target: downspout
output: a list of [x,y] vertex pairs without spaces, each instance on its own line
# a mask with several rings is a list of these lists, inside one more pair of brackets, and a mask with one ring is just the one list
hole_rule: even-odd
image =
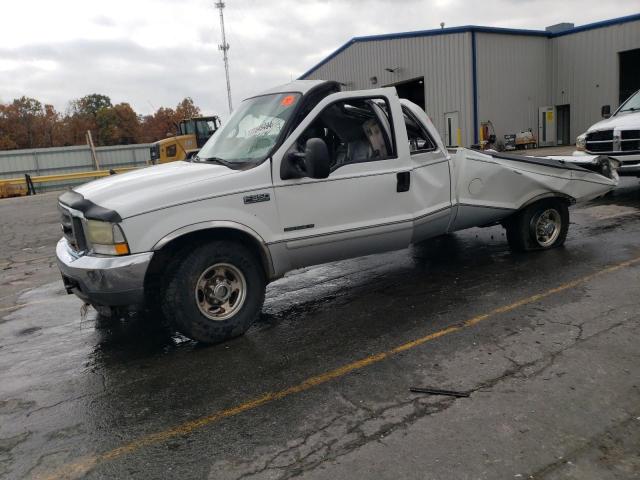
[[474,144],[478,144],[478,106],[477,83],[477,74],[476,51],[476,33],[473,29],[471,33],[472,77],[473,101],[473,124],[474,140]]

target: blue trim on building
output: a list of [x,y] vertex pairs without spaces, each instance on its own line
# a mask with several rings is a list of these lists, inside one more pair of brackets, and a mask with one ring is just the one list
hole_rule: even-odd
[[640,20],[640,14],[633,14],[627,16],[591,23],[569,29],[569,30],[560,32],[550,35],[550,38],[554,38],[567,35],[581,32],[605,27],[626,23],[634,21]]
[[473,121],[474,143],[477,144],[479,140],[478,137],[478,100],[477,77],[476,49],[476,32],[472,30],[471,35],[471,45],[472,67],[473,110]]
[[606,27],[638,20],[640,20],[640,13],[584,25],[560,32],[554,34],[546,31],[536,30],[506,28],[479,26],[472,25],[439,29],[404,32],[376,35],[358,37],[354,37],[304,73],[298,79],[303,79],[355,43],[422,37],[473,32],[485,33],[508,34],[554,38],[594,29]]

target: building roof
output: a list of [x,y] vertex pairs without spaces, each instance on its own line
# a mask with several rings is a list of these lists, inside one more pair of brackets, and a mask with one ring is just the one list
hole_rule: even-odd
[[640,20],[640,13],[592,23],[572,28],[555,33],[547,31],[541,30],[520,29],[482,26],[471,25],[456,27],[425,30],[393,33],[377,35],[354,37],[317,64],[302,74],[299,78],[303,79],[310,74],[348,48],[353,44],[367,42],[431,36],[453,34],[472,32],[487,33],[493,33],[511,35],[540,36],[539,37],[553,38],[573,34],[584,31]]

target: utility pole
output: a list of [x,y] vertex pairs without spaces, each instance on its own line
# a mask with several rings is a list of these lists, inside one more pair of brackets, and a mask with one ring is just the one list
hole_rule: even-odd
[[223,58],[225,69],[226,80],[228,101],[229,113],[231,113],[233,109],[232,105],[231,90],[230,79],[229,75],[228,52],[230,47],[226,40],[225,27],[224,22],[223,9],[225,8],[225,4],[222,0],[215,3],[215,7],[220,10],[220,20],[222,39],[222,44],[218,45],[219,50],[223,51]]

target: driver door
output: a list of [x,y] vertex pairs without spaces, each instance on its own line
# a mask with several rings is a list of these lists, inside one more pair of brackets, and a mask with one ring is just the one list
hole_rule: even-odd
[[[275,196],[280,222],[280,234],[274,245],[294,268],[407,247],[411,239],[413,227],[411,211],[409,154],[406,142],[397,142],[396,138],[406,137],[402,114],[395,89],[377,89],[364,92],[340,92],[326,97],[314,108],[288,138],[273,157],[272,170]],[[303,151],[307,138],[322,138],[328,146],[332,164],[331,173],[327,179],[300,178],[283,180],[280,173],[283,160],[289,153]]]

